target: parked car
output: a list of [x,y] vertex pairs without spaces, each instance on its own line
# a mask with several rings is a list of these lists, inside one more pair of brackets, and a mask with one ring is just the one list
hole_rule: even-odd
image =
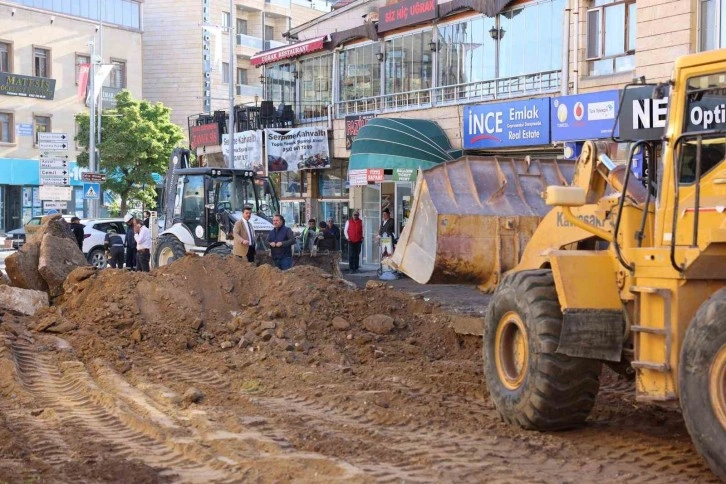
[[90,264],[100,269],[106,268],[107,260],[104,243],[105,236],[111,228],[115,229],[121,237],[125,241],[127,227],[122,218],[107,218],[103,219],[83,219],[80,223],[84,225],[84,240],[82,250]]
[[23,246],[26,240],[25,227],[20,227],[20,228],[9,231],[6,233],[5,246],[7,248],[18,249]]

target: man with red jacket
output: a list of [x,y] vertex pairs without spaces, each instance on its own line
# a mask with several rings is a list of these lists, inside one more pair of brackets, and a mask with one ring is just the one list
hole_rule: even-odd
[[349,243],[349,273],[358,273],[360,265],[360,255],[363,239],[363,224],[358,210],[354,210],[353,217],[346,221],[344,229],[344,234]]

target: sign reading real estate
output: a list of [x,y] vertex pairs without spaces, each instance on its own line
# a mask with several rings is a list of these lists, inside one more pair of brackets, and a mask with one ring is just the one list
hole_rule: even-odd
[[437,18],[437,0],[401,0],[399,2],[379,8],[379,19],[377,31],[380,33],[406,26],[428,21]]
[[54,79],[28,76],[6,73],[0,73],[0,94],[4,95],[42,99],[49,100],[53,100],[54,96],[56,80]]
[[327,128],[320,128],[312,127],[291,129],[284,132],[278,132],[274,130],[266,130],[267,172],[298,171],[304,169],[322,169],[330,167],[330,160],[328,134]]
[[[610,138],[613,132],[620,95],[618,89],[577,95],[563,96],[552,98],[551,105],[551,133],[552,141],[568,141]],[[617,126],[615,134],[617,137]]]
[[371,119],[375,118],[375,114],[369,113],[371,114],[366,114],[350,115],[345,117],[345,128],[346,150],[350,150],[352,146],[352,142],[358,134],[359,130],[368,123]]
[[542,145],[550,143],[550,98],[540,98],[523,101],[465,106],[463,123],[464,139],[464,149],[482,149],[515,146]]
[[[251,131],[237,132],[234,136],[234,160],[233,167],[237,169],[243,169],[252,170],[258,173],[264,173],[264,167],[262,149],[262,131],[249,130]],[[229,157],[229,135],[225,133],[222,137],[222,152],[227,160]]]

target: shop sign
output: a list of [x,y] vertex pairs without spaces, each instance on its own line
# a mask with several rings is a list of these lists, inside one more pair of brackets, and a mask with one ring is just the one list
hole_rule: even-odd
[[25,136],[32,137],[34,132],[33,125],[29,123],[19,123],[17,124],[16,125],[16,132],[18,136]]
[[623,90],[622,108],[618,116],[619,138],[624,141],[647,140],[659,140],[664,136],[667,116],[669,99],[666,92],[666,97],[659,99],[653,99],[653,85],[635,88],[628,88]]
[[403,169],[399,168],[394,170],[393,175],[393,181],[415,181],[417,174],[417,170],[411,169]]
[[384,180],[384,169],[367,169],[367,181],[370,182],[383,182]]
[[101,93],[101,100],[103,108],[116,108],[117,104],[116,100],[116,96],[121,90],[120,88],[116,88],[103,86]]
[[26,97],[49,100],[53,100],[55,88],[56,80],[47,78],[28,76],[6,73],[0,73],[0,94],[12,96]]
[[330,167],[328,128],[297,128],[281,132],[273,130],[265,130],[266,136],[267,168],[269,172],[295,172],[305,169],[324,169]]
[[437,17],[437,0],[403,0],[394,4],[385,6],[379,8],[379,19],[377,32],[380,33],[406,26],[420,23],[432,20]]
[[345,117],[345,128],[346,150],[350,150],[353,142],[361,128],[367,124],[372,119],[376,117],[374,113],[365,114],[351,115]]
[[[258,173],[264,173],[264,167],[262,149],[262,131],[256,130],[249,130],[251,131],[237,132],[234,136],[234,160],[233,167],[237,169],[243,169],[252,170]],[[225,133],[222,137],[222,152],[226,162],[229,158],[229,135]]]
[[253,66],[257,67],[263,65],[280,61],[285,59],[292,58],[318,51],[323,49],[323,43],[328,40],[328,35],[300,42],[294,44],[266,51],[253,55],[250,59]]
[[190,127],[190,145],[192,149],[203,146],[216,146],[220,144],[220,139],[219,126],[217,122]]
[[550,143],[550,98],[541,98],[522,101],[465,106],[463,123],[464,139],[464,149],[485,149],[515,146],[541,145]]
[[[552,141],[568,141],[610,138],[613,132],[620,95],[620,90],[609,90],[578,95],[556,97],[551,99],[551,133]],[[617,137],[617,126],[615,134]]]
[[362,186],[367,185],[368,180],[367,175],[368,169],[354,169],[352,170],[348,170],[348,178],[350,186]]

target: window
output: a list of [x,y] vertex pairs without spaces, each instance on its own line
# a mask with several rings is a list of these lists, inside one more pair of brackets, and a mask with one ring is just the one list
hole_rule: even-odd
[[268,68],[266,72],[266,86],[268,99],[272,100],[275,106],[282,104],[293,104],[295,93],[295,80],[294,76],[295,68],[294,64],[278,64]]
[[711,50],[726,47],[726,0],[700,0],[700,50]]
[[222,27],[227,28],[231,27],[231,17],[230,12],[224,12],[223,10],[222,15]]
[[126,62],[119,60],[112,60],[113,68],[109,76],[109,87],[120,89],[126,88]]
[[248,32],[248,27],[247,20],[245,19],[241,19],[237,18],[236,21],[236,33],[238,34],[242,34],[246,35]]
[[34,120],[35,140],[37,145],[38,139],[38,133],[47,133],[51,132],[51,118],[48,116],[34,116]]
[[222,66],[222,78],[223,78],[222,82],[225,84],[229,84],[230,82],[230,64],[223,61]]
[[594,8],[587,11],[587,28],[586,55],[589,62],[589,75],[604,75],[633,70],[635,65],[636,33],[636,5],[635,0],[593,0]]
[[264,39],[265,41],[274,40],[274,27],[269,25],[265,25],[264,33],[265,35]]
[[50,51],[51,50],[37,47],[34,47],[33,50],[33,75],[37,77],[43,77],[47,78],[50,77]]
[[12,44],[5,42],[0,42],[0,72],[6,73],[10,73],[12,70],[11,66],[12,56]]
[[[381,62],[375,57],[379,50],[379,43],[376,42],[365,46],[346,50],[340,53],[340,79],[339,83],[340,101],[346,101],[380,96],[380,78]],[[305,81],[310,78],[307,71],[310,67],[306,61],[304,65],[303,80]],[[326,72],[320,72],[321,80],[329,78],[331,74]],[[302,86],[307,86],[306,81]]]
[[0,112],[0,142],[5,143],[10,143],[14,142],[14,122],[12,113],[4,112]]
[[238,68],[237,71],[237,78],[236,83],[239,85],[247,85],[248,83],[248,70],[243,68]]
[[432,31],[426,31],[386,40],[384,65],[386,82],[385,87],[386,94],[400,93],[424,89],[432,87],[432,70],[431,51],[429,45],[432,40]]
[[80,72],[80,67],[85,64],[90,64],[90,56],[85,54],[76,54],[75,65],[75,74],[76,86],[79,82]]

